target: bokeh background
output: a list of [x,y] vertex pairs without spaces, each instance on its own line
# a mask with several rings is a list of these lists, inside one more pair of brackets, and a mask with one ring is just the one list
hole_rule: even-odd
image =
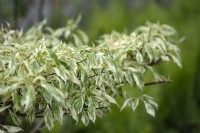
[[[33,25],[45,19],[47,20],[48,25],[54,28],[65,26],[68,19],[75,19],[81,14],[82,18],[79,27],[87,33],[92,43],[93,41],[102,34],[109,33],[113,30],[130,33],[137,26],[144,24],[148,21],[153,22],[166,23],[176,28],[180,37],[184,37],[185,39],[179,46],[181,50],[181,55],[183,67],[181,70],[175,64],[171,63],[162,65],[158,68],[161,73],[171,78],[173,82],[169,84],[152,86],[145,89],[146,92],[155,98],[159,105],[159,108],[156,112],[156,117],[154,118],[145,113],[144,106],[141,104],[134,113],[129,107],[120,112],[118,108],[114,106],[112,108],[112,113],[107,112],[102,119],[98,118],[95,124],[90,123],[86,128],[81,122],[77,124],[70,118],[66,116],[63,126],[57,123],[53,129],[52,133],[131,133],[200,133],[200,50],[200,0],[0,0],[0,23],[3,24],[10,23],[11,27],[15,29],[21,29],[26,31]],[[29,129],[30,124],[24,121],[23,127],[27,133],[30,132]],[[43,133],[47,133],[50,131],[44,130]],[[129,86],[125,86],[125,88],[130,88]]]

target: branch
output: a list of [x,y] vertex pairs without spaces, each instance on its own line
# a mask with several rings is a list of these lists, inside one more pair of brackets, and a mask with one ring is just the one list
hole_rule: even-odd
[[[98,76],[98,74],[94,74],[94,75],[89,76],[89,78],[94,78],[92,77]],[[103,69],[101,70],[101,74],[105,73]]]
[[23,59],[18,62],[21,62],[28,59],[32,56],[32,53]]
[[76,63],[78,64],[83,62],[87,60],[88,59],[84,59],[78,62]]
[[145,83],[144,86],[148,86],[152,85],[161,84],[171,83],[173,81],[169,80],[164,80],[160,81],[157,81]]
[[148,66],[152,66],[161,62],[162,61],[160,57],[159,59],[151,61],[152,62],[148,63]]

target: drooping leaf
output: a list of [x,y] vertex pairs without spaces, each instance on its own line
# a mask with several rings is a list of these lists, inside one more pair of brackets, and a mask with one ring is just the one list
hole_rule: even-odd
[[103,93],[103,94],[107,100],[111,103],[115,104],[119,106],[115,99],[109,95],[105,93]]
[[15,114],[15,113],[10,110],[9,109],[9,113],[15,125],[20,126],[22,123],[22,119]]
[[55,102],[53,105],[53,113],[56,119],[62,124],[63,123],[63,119],[64,115],[63,117],[64,113],[64,112],[61,105]]
[[15,133],[23,131],[24,130],[18,127],[7,125],[1,125],[0,123],[0,126],[4,128],[7,132],[11,133]]
[[87,115],[86,116],[85,111],[83,111],[82,114],[81,120],[83,123],[83,124],[87,126],[89,123],[89,119]]
[[34,87],[31,85],[27,87],[27,92],[25,96],[25,98],[22,102],[23,107],[24,105],[24,110],[25,112],[30,109],[30,108],[34,106],[36,99]]
[[54,122],[52,112],[48,106],[47,106],[44,112],[44,116],[45,124],[49,131],[50,130],[54,127]]
[[136,60],[140,63],[144,62],[143,61],[143,58],[140,52],[138,51],[136,55]]
[[131,98],[130,98],[126,100],[123,104],[120,110],[121,111],[129,104],[127,103],[131,103],[129,102],[133,99]]
[[50,54],[51,58],[53,58],[53,59],[58,66],[60,64],[60,62],[55,52],[54,53],[51,49],[47,49],[49,53],[49,56]]
[[72,106],[71,111],[72,118],[78,122],[78,116],[76,111],[74,107],[73,108]]
[[155,111],[153,107],[151,107],[153,106],[148,103],[149,102],[143,101],[146,109],[146,112],[152,116],[155,117]]
[[64,98],[64,96],[62,92],[61,91],[50,84],[46,83],[41,84],[41,86],[48,92],[52,95],[57,102],[63,102]]
[[135,111],[137,107],[139,104],[139,99],[137,98],[135,99],[133,99],[135,100],[131,103],[133,111]]

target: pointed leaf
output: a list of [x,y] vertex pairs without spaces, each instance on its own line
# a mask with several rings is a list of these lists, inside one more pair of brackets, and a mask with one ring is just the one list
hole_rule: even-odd
[[144,101],[143,101],[145,105],[146,111],[147,113],[154,117],[155,117],[155,110],[154,109],[148,102]]
[[2,126],[7,132],[12,133],[22,132],[24,130],[18,127],[7,125],[2,125],[0,123],[0,126]]
[[123,104],[120,110],[121,111],[125,108],[132,99],[133,98],[128,98],[130,99],[126,99],[126,100]]
[[52,112],[48,106],[47,106],[44,112],[44,116],[45,124],[49,131],[54,127],[54,124]]
[[115,104],[119,106],[115,99],[107,94],[105,93],[103,93],[106,99],[111,103]]

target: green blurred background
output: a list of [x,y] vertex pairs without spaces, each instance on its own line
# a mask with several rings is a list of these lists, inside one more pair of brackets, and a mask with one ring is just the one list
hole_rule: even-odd
[[[181,55],[183,66],[182,70],[172,63],[169,63],[162,65],[158,68],[161,73],[170,77],[173,81],[172,83],[165,85],[160,85],[148,87],[144,90],[149,94],[155,98],[159,105],[159,108],[156,112],[156,117],[154,118],[145,113],[144,106],[141,104],[134,113],[129,107],[120,112],[118,108],[114,106],[112,108],[112,113],[107,112],[102,119],[98,118],[95,124],[90,123],[86,128],[81,122],[77,124],[70,118],[66,116],[65,121],[63,125],[57,124],[51,133],[61,132],[59,133],[200,133],[200,50],[200,0],[0,0],[0,23],[3,24],[10,23],[11,27],[26,30],[33,25],[44,19],[47,19],[48,25],[54,28],[65,26],[69,19],[75,19],[80,13],[82,16],[82,20],[78,26],[88,34],[91,42],[93,41],[102,34],[109,33],[113,30],[130,33],[134,28],[147,22],[147,21],[165,23],[170,25],[176,28],[180,37],[185,37],[184,42],[179,45],[181,51]],[[29,124],[25,123],[23,125],[25,132],[29,132]],[[125,86],[125,89],[132,89],[128,86]],[[47,133],[48,131],[44,129],[43,133]]]

